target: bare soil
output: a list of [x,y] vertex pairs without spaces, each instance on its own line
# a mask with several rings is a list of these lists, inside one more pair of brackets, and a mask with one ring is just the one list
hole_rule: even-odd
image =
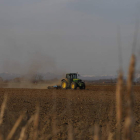
[[[71,124],[73,127],[73,131],[75,139],[80,139],[87,140],[93,138],[93,128],[95,124],[98,124],[100,128],[102,137],[103,139],[107,138],[108,132],[115,132],[115,126],[116,122],[115,113],[115,89],[116,89],[115,85],[101,86],[89,85],[91,86],[87,86],[86,90],[74,90],[38,89],[20,89],[4,88],[0,88],[0,104],[2,103],[4,94],[8,94],[8,103],[4,120],[3,126],[1,131],[3,132],[5,137],[9,132],[14,124],[16,120],[22,111],[26,111],[27,115],[24,119],[20,127],[24,126],[26,121],[35,111],[36,105],[40,105],[40,114],[39,137],[44,136],[47,138],[48,135],[51,134],[54,127],[51,126],[52,122],[55,122],[55,129],[60,130],[54,138],[61,139],[66,139],[68,134],[67,128]],[[140,138],[140,86],[134,86],[134,90],[133,90],[135,98],[134,107],[135,124],[134,131],[134,139],[136,140]],[[124,117],[125,115],[125,101],[123,105],[124,109]],[[124,123],[124,120],[122,120],[122,127]],[[16,134],[18,134],[19,128]],[[18,138],[18,135],[14,136]],[[125,90],[124,93],[125,96]]]

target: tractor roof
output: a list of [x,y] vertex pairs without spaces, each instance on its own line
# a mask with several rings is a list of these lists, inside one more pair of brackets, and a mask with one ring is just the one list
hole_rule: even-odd
[[65,75],[71,75],[76,74],[78,73],[68,73]]

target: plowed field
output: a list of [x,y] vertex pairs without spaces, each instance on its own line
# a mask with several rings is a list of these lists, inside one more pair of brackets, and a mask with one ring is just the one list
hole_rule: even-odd
[[[70,123],[72,125],[75,139],[91,139],[93,136],[93,126],[98,123],[99,125],[103,139],[105,139],[109,131],[112,132],[115,130],[116,119],[115,116],[115,86],[94,86],[90,85],[92,86],[87,86],[87,90],[63,90],[49,89],[51,90],[45,89],[22,89],[0,88],[0,104],[2,103],[4,94],[8,94],[8,103],[4,120],[3,129],[1,130],[4,134],[6,136],[9,132],[18,117],[22,111],[26,110],[29,118],[35,112],[35,108],[37,104],[40,106],[40,111],[39,138],[43,135],[46,139],[48,135],[52,133],[54,126],[51,125],[54,120],[51,118],[55,118],[55,129],[60,130],[54,138],[61,139],[67,139],[67,129]],[[134,86],[134,92],[135,100],[134,109],[135,121],[136,121],[134,129],[134,134],[135,140],[140,138],[140,86]],[[23,121],[21,125],[24,125],[24,119]],[[17,130],[20,131],[20,128]],[[125,115],[125,110],[124,113]]]

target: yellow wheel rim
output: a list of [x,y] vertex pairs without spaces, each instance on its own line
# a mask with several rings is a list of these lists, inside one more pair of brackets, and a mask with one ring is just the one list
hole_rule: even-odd
[[62,84],[63,89],[64,88],[66,88],[66,83],[64,81]]
[[75,86],[74,85],[73,83],[71,86],[71,87],[73,90]]

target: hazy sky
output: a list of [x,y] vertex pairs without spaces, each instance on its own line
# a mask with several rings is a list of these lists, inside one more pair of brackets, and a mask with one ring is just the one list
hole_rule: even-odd
[[[132,45],[135,27],[136,17],[138,10],[139,0],[74,0],[4,0],[0,0],[0,72],[12,72],[19,73],[36,71],[39,72],[49,72],[47,71],[56,72],[78,72],[82,74],[93,74],[97,75],[112,74],[116,74],[119,67],[117,32],[117,27],[120,26],[122,44],[123,66],[124,70],[127,71],[128,64],[131,52]],[[139,55],[139,41],[136,51]]]

